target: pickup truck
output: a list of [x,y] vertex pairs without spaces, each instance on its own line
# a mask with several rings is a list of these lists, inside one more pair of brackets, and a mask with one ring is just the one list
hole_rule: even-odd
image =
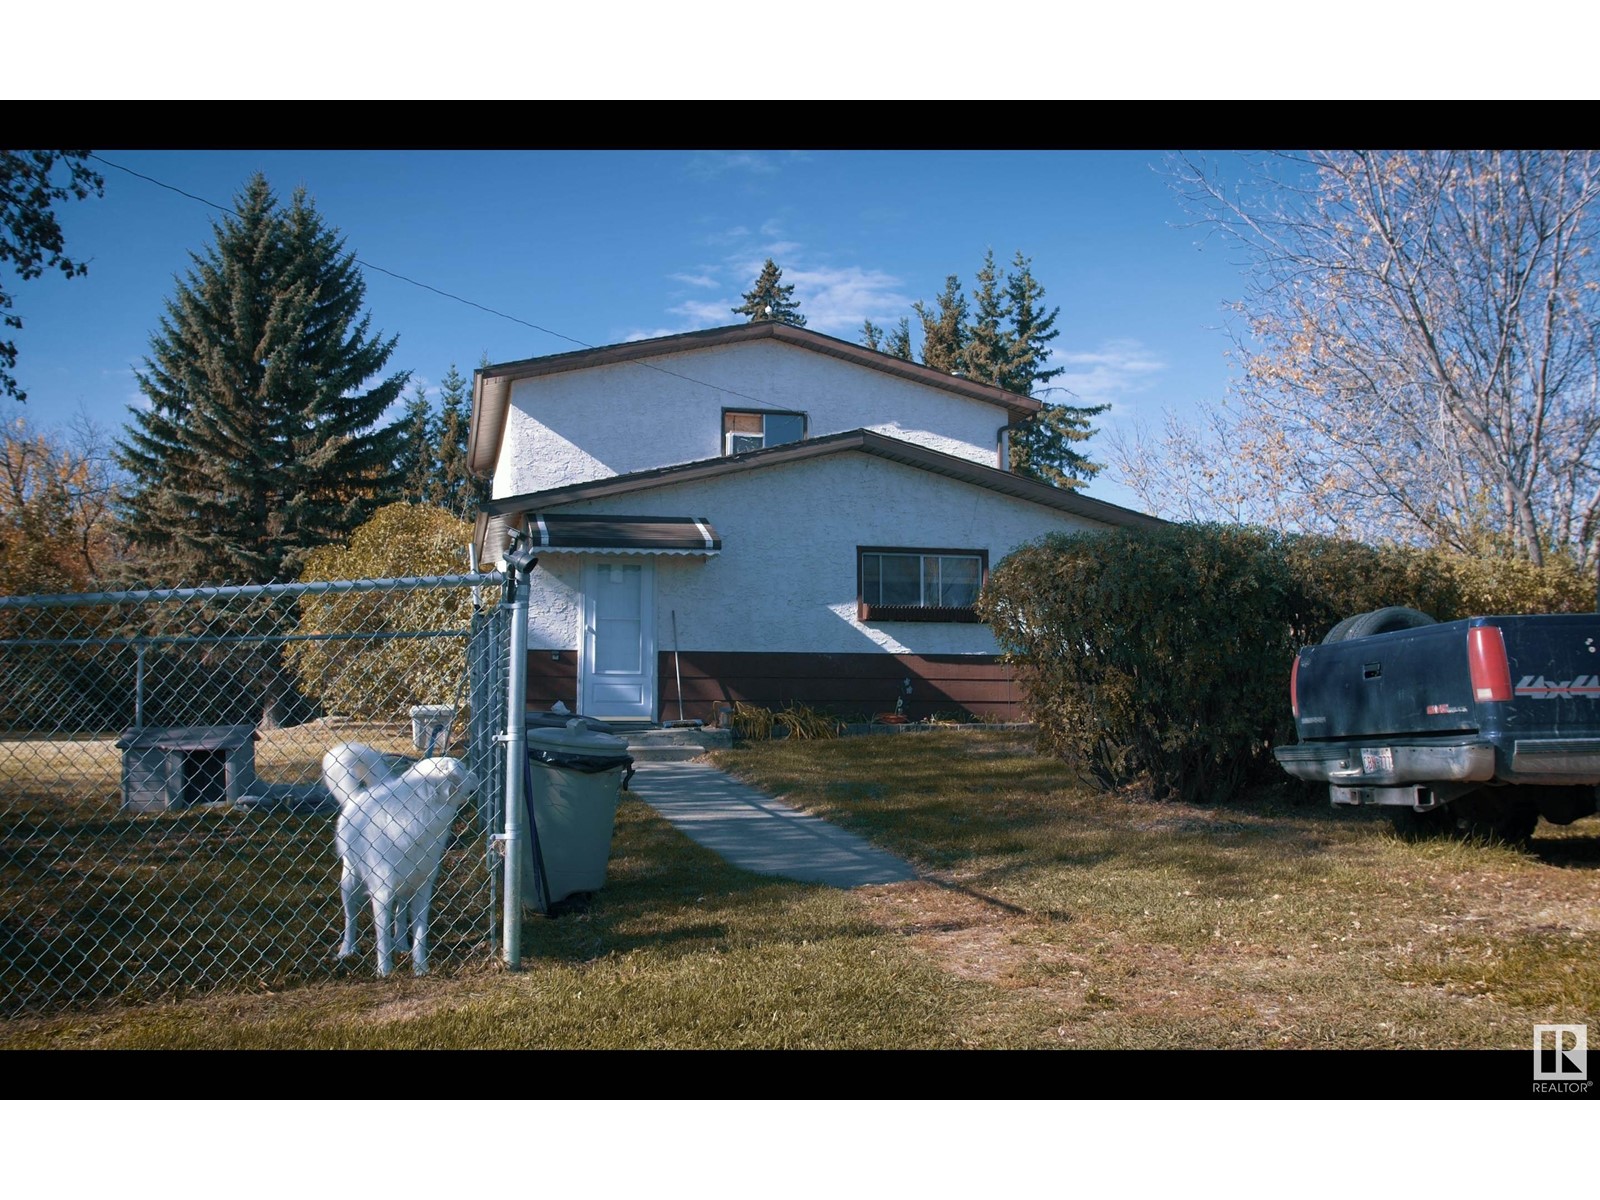
[[1336,625],[1321,644],[1300,649],[1291,670],[1290,699],[1300,743],[1274,748],[1279,765],[1299,779],[1327,783],[1333,804],[1389,806],[1401,831],[1413,835],[1440,833],[1525,843],[1540,818],[1562,825],[1596,812],[1600,793],[1600,613],[1474,617],[1443,623],[1411,608],[1393,607],[1350,617]]

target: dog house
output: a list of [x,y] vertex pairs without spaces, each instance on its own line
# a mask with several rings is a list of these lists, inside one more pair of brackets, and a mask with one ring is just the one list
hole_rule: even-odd
[[138,728],[127,730],[115,745],[122,750],[122,808],[134,812],[172,811],[219,801],[238,802],[255,783],[254,744],[259,737],[253,725],[233,725],[166,728]]

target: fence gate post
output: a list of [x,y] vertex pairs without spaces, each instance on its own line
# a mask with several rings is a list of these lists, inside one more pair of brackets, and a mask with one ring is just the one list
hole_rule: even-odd
[[503,939],[505,963],[511,970],[521,969],[521,867],[523,831],[523,786],[526,763],[526,704],[528,577],[538,560],[531,548],[521,545],[520,531],[513,531],[506,553],[505,589],[510,611],[506,729],[504,739],[506,753],[505,871]]

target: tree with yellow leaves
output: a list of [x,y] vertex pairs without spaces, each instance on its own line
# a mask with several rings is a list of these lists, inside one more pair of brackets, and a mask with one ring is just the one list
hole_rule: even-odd
[[1254,157],[1242,178],[1229,178],[1203,159],[1179,158],[1177,185],[1197,224],[1244,252],[1250,269],[1235,340],[1241,374],[1227,403],[1203,412],[1202,423],[1114,439],[1111,458],[1119,476],[1152,508],[1187,515],[1252,520],[1379,541],[1394,540],[1542,562],[1552,553],[1589,565],[1600,557],[1600,288],[1592,255],[1600,230],[1600,154],[1586,151],[1315,151]]
[[65,434],[38,432],[22,417],[0,425],[0,594],[13,595],[84,591],[101,583],[122,549],[113,531],[114,485],[107,446],[93,425],[81,424]]

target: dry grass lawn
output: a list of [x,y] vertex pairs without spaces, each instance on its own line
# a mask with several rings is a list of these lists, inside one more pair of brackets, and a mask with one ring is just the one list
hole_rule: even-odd
[[908,857],[923,873],[917,882],[842,892],[739,872],[688,841],[634,798],[622,804],[607,887],[581,912],[524,922],[525,971],[512,975],[480,959],[424,979],[372,980],[365,964],[321,980],[225,987],[194,998],[0,1021],[0,1046],[990,1048],[1527,1048],[1533,1023],[1594,1022],[1600,1007],[1600,820],[1539,829],[1530,852],[1495,846],[1400,841],[1382,819],[1270,792],[1213,809],[1149,801],[1136,793],[1108,795],[1087,787],[1060,763],[1035,757],[1016,735],[937,734],[752,745],[717,756],[730,771]]
[[935,734],[763,747],[724,754],[722,762],[751,781],[902,853],[924,869],[926,881],[860,892],[873,919],[953,978],[983,984],[986,994],[965,1044],[1124,1047],[1527,1047],[1533,1023],[1589,1021],[1600,1015],[1600,823],[1592,818],[1566,828],[1540,825],[1531,853],[1498,846],[1403,842],[1383,819],[1271,792],[1218,809],[1150,802],[1135,792],[1110,796],[1084,787],[1060,764],[1032,757],[1020,740]]

